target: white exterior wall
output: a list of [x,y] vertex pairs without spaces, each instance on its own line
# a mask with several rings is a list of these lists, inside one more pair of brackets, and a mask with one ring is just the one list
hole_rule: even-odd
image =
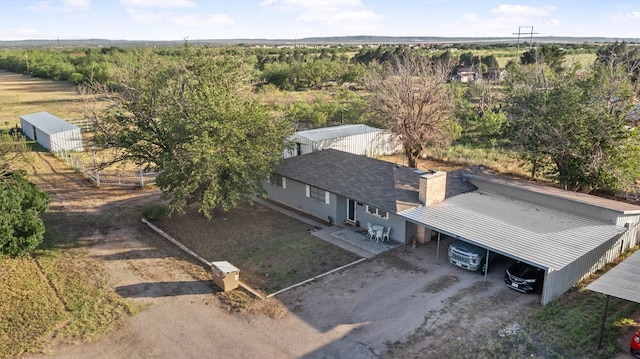
[[83,151],[83,147],[81,133],[80,129],[70,130],[53,134],[49,136],[50,142],[50,151],[59,151],[63,150],[72,151],[76,151],[78,152]]
[[370,157],[376,157],[384,155],[390,155],[400,151],[401,148],[392,140],[391,134],[383,131],[378,131],[342,137],[331,139],[321,140],[313,142],[313,150],[334,149],[358,155],[364,155]]
[[21,128],[23,133],[28,139],[33,140],[34,140],[34,137],[33,128],[32,124],[24,119],[25,118],[20,117]]
[[28,120],[21,116],[20,119],[22,132],[31,140],[35,140],[47,150],[50,151],[59,151],[63,150],[72,151],[83,151],[81,131],[77,126],[72,126],[76,128],[53,133],[48,133],[35,126],[35,134],[34,131],[34,125]]
[[294,145],[289,149],[285,149],[282,157],[287,158],[297,156],[297,148],[299,145],[301,154],[305,154],[326,149],[334,149],[358,155],[365,155],[369,157],[375,157],[397,153],[402,149],[401,143],[390,133],[386,131],[373,131],[364,133],[324,139],[318,140],[313,140],[301,134],[294,134],[289,139]]
[[628,228],[627,232],[623,234],[623,238],[624,242],[623,246],[625,250],[633,247],[640,244],[640,215],[621,215],[617,217],[616,225]]
[[314,151],[313,147],[314,145],[313,141],[308,138],[301,136],[297,134],[293,134],[289,139],[294,145],[290,148],[284,150],[283,157],[286,158],[294,157],[298,155],[298,147],[300,148],[301,154],[305,154],[310,153]]
[[589,252],[565,267],[558,271],[549,270],[546,275],[544,284],[544,288],[540,304],[544,305],[564,293],[576,284],[608,263],[619,257],[624,246],[623,239],[624,233],[605,242],[597,248]]
[[273,185],[267,181],[263,182],[263,186],[267,192],[269,198],[302,212],[312,215],[319,219],[328,221],[329,215],[335,223],[336,216],[336,209],[337,197],[334,193],[326,192],[327,196],[324,201],[320,201],[313,198],[307,197],[307,185],[289,178],[283,178],[286,182],[286,188]]
[[[320,201],[307,197],[306,193],[307,189],[307,185],[289,178],[283,178],[286,184],[285,188],[273,185],[267,181],[264,181],[263,186],[267,192],[269,198],[302,212],[309,214],[319,219],[328,221],[330,216],[333,224],[344,223],[347,218],[347,198],[328,192],[328,201]],[[366,228],[367,222],[384,226],[385,228],[392,227],[390,238],[397,242],[404,243],[406,235],[406,222],[405,218],[393,213],[389,213],[387,219],[368,213],[365,204],[359,203],[355,206],[356,214],[356,219],[360,224],[360,226]]]

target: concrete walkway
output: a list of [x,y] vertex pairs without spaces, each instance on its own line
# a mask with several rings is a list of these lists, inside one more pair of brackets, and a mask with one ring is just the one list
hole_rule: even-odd
[[366,230],[354,228],[346,228],[334,225],[330,226],[290,210],[271,202],[260,198],[255,198],[255,202],[272,209],[310,225],[316,229],[310,233],[319,238],[333,244],[341,248],[364,258],[371,258],[383,252],[401,245],[399,243],[391,241],[387,242],[377,242],[366,239]]

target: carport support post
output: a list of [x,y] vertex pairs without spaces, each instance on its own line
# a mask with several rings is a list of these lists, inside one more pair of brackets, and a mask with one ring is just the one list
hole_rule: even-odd
[[488,269],[489,263],[489,258],[490,252],[488,248],[487,251],[487,255],[486,255],[484,268],[485,268],[484,279],[485,285],[487,282],[488,273],[489,267]]
[[607,314],[610,296],[606,295],[604,311],[600,328],[598,343],[597,348],[598,349],[602,348],[602,342],[605,325]]
[[438,232],[437,243],[437,247],[436,260],[436,264],[439,264],[439,257],[440,245],[440,241],[441,237],[440,236],[440,232]]

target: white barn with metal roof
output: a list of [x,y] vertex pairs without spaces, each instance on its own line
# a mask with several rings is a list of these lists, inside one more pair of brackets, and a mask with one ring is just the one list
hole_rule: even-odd
[[365,155],[369,157],[374,157],[394,154],[402,149],[401,144],[389,131],[361,124],[350,124],[344,125],[306,130],[296,132],[288,139],[293,145],[293,147],[284,151],[284,158],[292,157],[326,149],[334,149],[358,155]]
[[476,191],[460,194],[437,203],[417,207],[398,213],[411,223],[463,240],[494,252],[538,267],[546,271],[541,303],[545,304],[569,289],[583,278],[619,256],[622,251],[632,247],[638,243],[638,223],[640,219],[640,207],[605,199],[498,177],[465,175],[465,179],[478,187]]
[[69,151],[83,151],[82,137],[80,128],[57,117],[47,112],[40,112],[21,116],[20,117],[21,128],[24,135],[31,140],[36,141],[46,149],[53,152],[66,150]]

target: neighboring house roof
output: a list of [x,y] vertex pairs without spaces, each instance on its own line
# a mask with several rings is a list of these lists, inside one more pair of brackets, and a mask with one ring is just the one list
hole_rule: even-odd
[[420,175],[414,169],[389,162],[336,150],[328,149],[284,159],[275,172],[285,177],[326,190],[381,209],[392,213],[396,213],[408,208],[414,207],[420,204],[418,197],[419,181]]
[[461,67],[457,69],[456,73],[460,75],[465,74],[474,74],[475,72],[473,68],[471,67]]
[[47,112],[40,112],[26,115],[21,115],[20,118],[26,121],[42,131],[47,134],[54,134],[68,131],[78,129],[79,131],[79,127],[63,120]]
[[478,190],[449,198],[445,201],[428,206],[422,206],[403,211],[400,215],[415,223],[421,224],[456,238],[462,238],[472,243],[529,263],[534,263],[555,270],[559,270],[616,236],[626,231],[625,228],[577,215],[538,204]]
[[385,131],[381,129],[372,127],[362,124],[348,124],[350,125],[345,125],[326,127],[314,129],[299,131],[294,134],[294,136],[299,136],[307,138],[313,141],[316,141],[328,139],[345,137],[360,134]]

